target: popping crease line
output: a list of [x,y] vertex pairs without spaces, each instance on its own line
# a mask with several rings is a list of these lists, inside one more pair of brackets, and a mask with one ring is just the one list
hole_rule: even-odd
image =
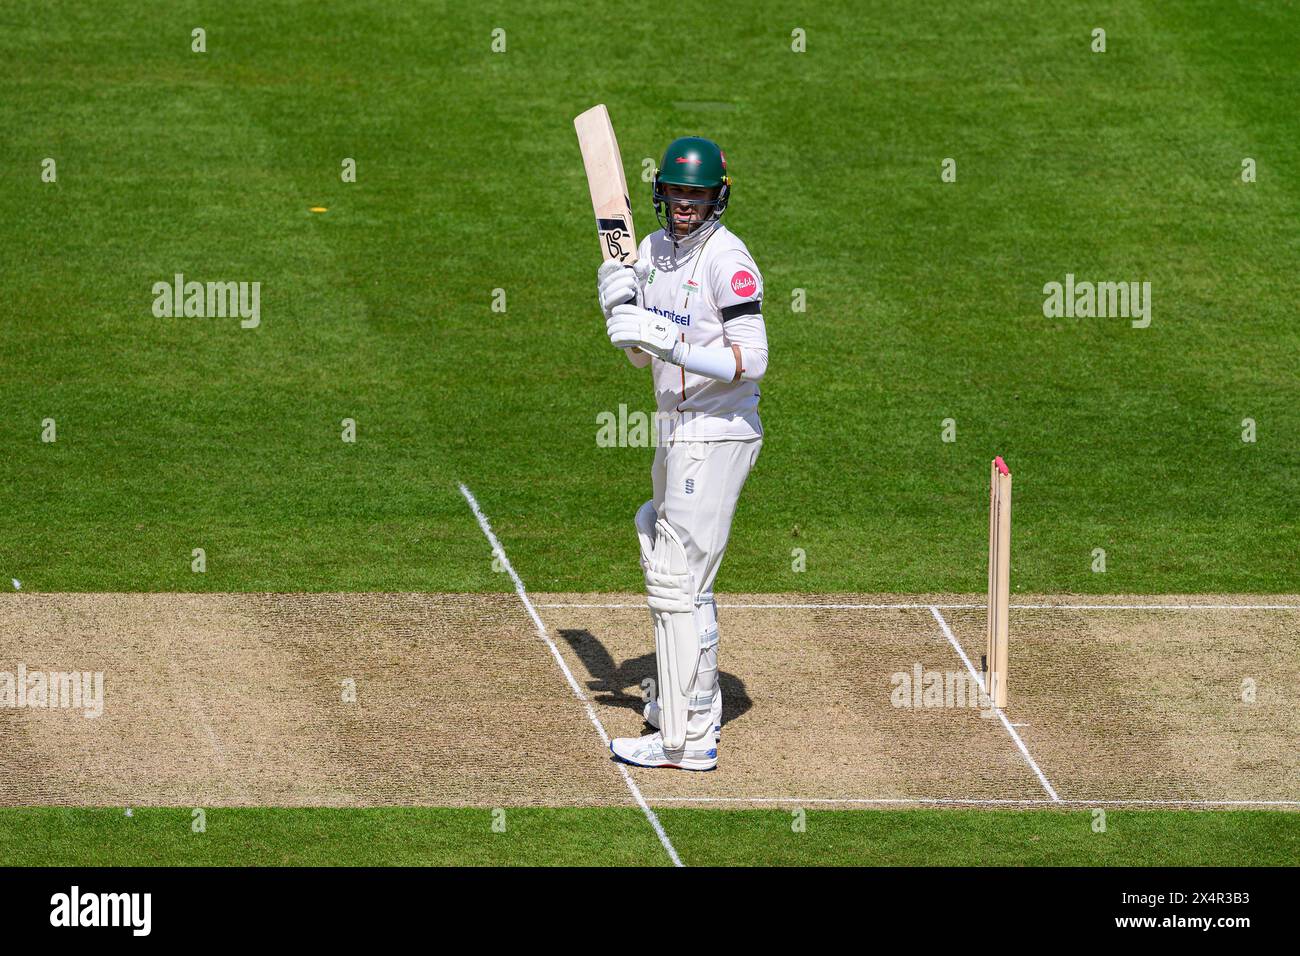
[[[1060,802],[1060,798],[1028,750],[1022,739],[1000,708],[992,707],[994,711],[1041,784],[1053,801]],[[951,631],[946,621],[937,607],[932,606],[931,611],[946,638],[958,654],[969,672],[977,682],[982,691],[987,692],[982,676],[975,671],[971,662]]]
[[[1115,610],[1138,611],[1187,610],[1271,610],[1300,611],[1300,605],[1280,605],[1258,604],[1236,605],[1225,604],[1135,605],[1013,604],[1008,604],[1009,609],[1020,610]],[[856,610],[927,610],[933,608],[944,610],[987,608],[985,603],[952,604],[906,603],[880,604],[784,603],[759,604],[731,603],[719,601],[717,606],[727,609],[833,609]],[[544,608],[610,609],[645,608],[645,603],[586,603],[540,602],[535,606]]]
[[883,798],[759,797],[656,797],[654,803],[768,803],[798,805],[817,804],[888,804],[967,805],[1114,806],[1202,806],[1206,807],[1229,806],[1300,806],[1300,801],[1278,800],[1148,800],[1144,799],[1096,800],[1025,798]]
[[[538,634],[546,644],[565,677],[573,693],[583,705],[587,716],[607,748],[611,745],[609,736],[556,645],[549,635],[524,586],[473,494],[463,482],[459,487],[490,544],[514,583],[516,591],[534,623]],[[615,764],[632,796],[647,818],[674,865],[680,868],[684,865],[660,821],[622,763]]]

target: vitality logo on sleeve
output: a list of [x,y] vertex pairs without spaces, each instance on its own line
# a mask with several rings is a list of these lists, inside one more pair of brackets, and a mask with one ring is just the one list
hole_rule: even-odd
[[742,269],[734,273],[730,281],[731,288],[734,293],[743,297],[752,297],[757,291],[757,280],[749,271]]

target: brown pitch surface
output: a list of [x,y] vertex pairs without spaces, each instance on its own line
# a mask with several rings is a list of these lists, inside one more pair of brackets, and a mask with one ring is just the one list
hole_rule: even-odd
[[[627,805],[632,800],[622,777],[516,595],[512,594],[19,594],[0,596],[0,670],[103,671],[105,712],[94,720],[68,709],[0,707],[0,804],[144,806]],[[975,706],[900,707],[896,674],[963,674],[965,667],[928,604],[980,604],[979,596],[842,595],[720,595],[722,685],[726,702],[719,768],[708,775],[628,768],[650,803],[704,800],[1046,800],[1049,794],[1001,721]],[[1052,788],[1065,800],[1300,801],[1300,610],[1044,610],[1012,608],[1009,720]],[[542,619],[603,725],[614,736],[642,733],[639,682],[655,671],[648,617],[640,594],[533,594]],[[1016,596],[1014,604],[1300,604],[1299,596]],[[976,666],[985,639],[982,608],[939,609],[941,617]],[[920,604],[924,607],[879,609],[732,607],[728,604]],[[556,603],[625,604],[629,607],[547,607]],[[343,700],[344,681],[355,682],[356,702]]]
[[[105,672],[105,714],[93,720],[67,710],[0,709],[0,804],[146,806],[577,805],[627,802],[627,788],[604,763],[593,729],[523,614],[517,596],[411,594],[21,594],[0,598],[1,670],[14,670],[17,663],[58,670],[99,670]],[[355,681],[356,703],[344,702],[344,680]]]

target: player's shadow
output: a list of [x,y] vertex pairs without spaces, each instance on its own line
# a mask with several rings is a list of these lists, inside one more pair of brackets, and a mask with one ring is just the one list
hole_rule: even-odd
[[[639,690],[643,679],[657,675],[654,651],[616,663],[604,644],[586,629],[560,629],[559,633],[574,651],[591,677],[585,684],[593,693],[593,699],[599,703],[629,708],[640,715],[645,702]],[[719,681],[723,694],[723,725],[744,714],[753,706],[741,678],[720,669]],[[629,693],[625,689],[631,687],[637,691]]]

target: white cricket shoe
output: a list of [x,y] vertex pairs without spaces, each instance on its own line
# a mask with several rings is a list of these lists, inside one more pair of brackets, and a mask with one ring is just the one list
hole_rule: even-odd
[[712,771],[717,765],[717,744],[708,749],[696,749],[686,748],[670,751],[665,750],[661,733],[658,732],[637,738],[614,738],[609,747],[616,758],[631,765],[651,768],[668,767],[696,771]]
[[[646,703],[643,709],[643,719],[651,726],[658,730],[662,728],[659,702],[657,699]],[[720,740],[721,726],[722,698],[720,687],[715,693],[711,716],[713,724],[713,734],[715,743]]]

